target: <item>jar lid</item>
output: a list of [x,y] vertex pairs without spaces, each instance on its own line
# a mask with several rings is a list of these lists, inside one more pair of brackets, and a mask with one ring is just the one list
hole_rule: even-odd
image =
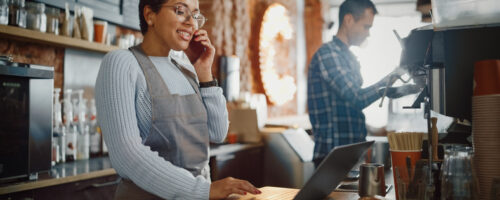
[[24,7],[25,5],[25,0],[9,0],[9,3],[12,5],[20,7]]
[[25,2],[28,4],[26,5],[28,9],[35,9],[39,11],[45,11],[45,4],[43,3],[29,2]]
[[61,12],[60,13],[60,9],[51,7],[46,7],[46,13],[51,15],[58,16],[59,16]]
[[45,4],[43,3],[37,3],[37,9],[42,10],[44,11],[45,9]]

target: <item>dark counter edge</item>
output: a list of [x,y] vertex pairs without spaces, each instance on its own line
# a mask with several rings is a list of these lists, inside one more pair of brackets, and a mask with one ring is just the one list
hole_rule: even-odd
[[[85,180],[102,177],[109,176],[117,174],[115,170],[110,166],[107,168],[99,169],[92,171],[84,173],[57,178],[48,176],[50,178],[45,178],[33,181],[17,182],[9,185],[0,186],[0,195],[2,195],[19,192],[36,189],[59,185],[69,183]],[[264,145],[261,143],[256,143],[252,144],[210,144],[210,155],[211,157],[219,155],[227,154],[252,148],[260,147]],[[97,161],[108,160],[109,163],[109,157],[100,157],[98,158],[92,158],[88,160],[84,161],[78,161],[59,164],[53,166],[53,170],[55,169],[59,170],[62,168],[68,168],[68,166],[79,165],[90,162]],[[49,172],[48,174],[53,172]]]

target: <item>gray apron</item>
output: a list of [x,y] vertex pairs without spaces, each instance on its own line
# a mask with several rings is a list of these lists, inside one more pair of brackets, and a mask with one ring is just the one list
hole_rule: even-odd
[[[150,132],[143,140],[144,145],[151,147],[151,150],[158,152],[161,157],[179,167],[186,169],[195,176],[202,175],[209,181],[209,140],[207,118],[207,112],[202,99],[196,79],[196,75],[188,70],[178,65],[174,59],[170,60],[180,69],[194,89],[195,93],[181,96],[176,94],[171,94],[168,88],[152,62],[138,45],[130,48],[137,60],[145,76],[149,93],[151,97],[152,109],[152,124]],[[124,180],[119,184],[115,195],[115,199],[134,199],[131,197],[136,197],[136,199],[152,199],[159,198],[149,193],[138,187],[130,180]]]

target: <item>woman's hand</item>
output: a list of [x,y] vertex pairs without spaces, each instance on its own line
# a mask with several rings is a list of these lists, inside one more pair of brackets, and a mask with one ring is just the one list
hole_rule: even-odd
[[229,177],[211,183],[210,190],[209,198],[212,199],[222,199],[226,198],[231,194],[236,193],[234,194],[246,195],[247,192],[254,194],[260,194],[261,192],[250,183],[248,181],[237,179],[230,177]]
[[191,62],[195,68],[198,78],[200,82],[207,82],[213,80],[211,68],[214,59],[215,53],[215,49],[211,43],[206,31],[202,29],[195,31],[194,36],[190,43],[188,48],[184,51]]

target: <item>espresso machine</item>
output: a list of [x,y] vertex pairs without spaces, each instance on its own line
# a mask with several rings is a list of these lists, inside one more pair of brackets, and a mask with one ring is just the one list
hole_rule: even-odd
[[0,167],[0,183],[10,182],[20,180],[33,180],[38,178],[38,173],[50,170],[51,166],[52,112],[53,79],[54,73],[52,67],[49,67],[12,62],[11,58],[5,57],[0,58]]
[[[432,25],[429,25],[412,30],[408,37],[401,39],[403,49],[400,61],[400,65],[405,67],[416,84],[424,88],[413,104],[402,108],[411,109],[424,107],[424,117],[427,121],[429,144],[426,149],[429,162],[429,193],[433,193],[434,197],[439,197],[439,187],[431,188],[436,176],[431,170],[435,168],[432,154],[433,150],[430,144],[439,143],[458,143],[471,145],[467,138],[471,135],[471,128],[472,118],[471,114],[472,104],[474,63],[481,60],[492,59],[500,59],[500,25],[490,25],[459,27],[435,30]],[[431,132],[431,110],[440,114],[453,117],[454,121],[447,130],[446,136],[436,141],[432,141]]]

